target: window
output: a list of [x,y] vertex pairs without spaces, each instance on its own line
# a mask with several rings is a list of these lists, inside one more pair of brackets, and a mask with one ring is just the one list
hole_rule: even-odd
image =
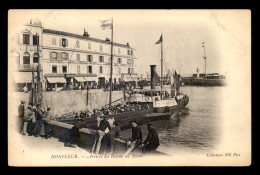
[[88,49],[91,49],[91,43],[88,43]]
[[77,73],[80,74],[80,65],[78,65],[77,68]]
[[80,48],[80,41],[77,40],[76,43],[76,47],[79,48]]
[[63,73],[67,73],[67,66],[62,66],[62,71]]
[[33,45],[38,45],[39,43],[39,36],[33,35]]
[[91,75],[92,71],[92,66],[88,66],[88,73],[90,73]]
[[77,54],[77,60],[80,61],[80,54]]
[[57,73],[57,66],[52,66],[52,73]]
[[101,71],[99,71],[102,75],[103,71],[103,67],[101,65],[99,70]]
[[67,60],[68,58],[68,53],[64,52],[62,52],[61,55],[61,59]]
[[87,57],[87,61],[90,62],[94,61],[93,60],[93,56],[92,55],[88,55]]
[[52,45],[56,45],[56,38],[54,36],[52,39]]
[[100,51],[103,51],[103,48],[101,44],[100,47]]
[[127,55],[130,55],[130,50],[127,50]]
[[33,58],[33,63],[38,63],[38,54],[36,53],[34,53]]
[[68,40],[66,38],[62,38],[60,41],[60,46],[66,47],[67,45],[68,47]]
[[120,54],[120,48],[118,48],[118,54]]
[[104,56],[99,56],[99,58],[100,62],[104,62]]
[[23,60],[23,64],[30,64],[30,55],[28,53],[24,53]]
[[133,56],[133,50],[131,50],[131,56]]
[[27,34],[23,34],[23,44],[30,44],[30,42],[29,35]]
[[118,64],[121,64],[122,63],[122,59],[120,58],[118,58]]
[[57,59],[57,52],[51,52],[51,59]]

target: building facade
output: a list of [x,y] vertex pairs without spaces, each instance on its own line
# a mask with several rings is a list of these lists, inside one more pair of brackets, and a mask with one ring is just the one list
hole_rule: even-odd
[[[15,75],[21,75],[14,78],[16,83],[24,84],[30,84],[32,80],[32,70],[37,70],[37,66],[39,66],[44,89],[51,88],[60,88],[66,86],[76,86],[80,85],[86,87],[87,85],[92,86],[93,84],[102,85],[110,81],[111,59],[111,43],[109,39],[105,39],[103,40],[90,37],[88,33],[84,31],[82,35],[74,34],[62,31],[53,30],[44,28],[39,21],[30,21],[30,23],[25,25],[23,30],[14,36],[15,46],[12,51],[12,55],[15,65]],[[113,83],[118,83],[122,81],[137,81],[137,75],[134,71],[136,58],[134,54],[135,50],[128,44],[113,43]],[[39,43],[37,47],[37,42]]]

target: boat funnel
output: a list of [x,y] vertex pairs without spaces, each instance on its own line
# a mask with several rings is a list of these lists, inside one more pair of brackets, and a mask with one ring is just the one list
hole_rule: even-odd
[[156,82],[155,81],[156,69],[156,65],[150,65],[151,69],[151,89],[155,89]]

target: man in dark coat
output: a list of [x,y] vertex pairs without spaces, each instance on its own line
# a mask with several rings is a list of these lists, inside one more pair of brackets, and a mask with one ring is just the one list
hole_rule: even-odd
[[120,138],[121,133],[121,129],[118,122],[115,121],[112,128],[108,133],[109,134],[106,134],[103,140],[103,143],[105,147],[105,151],[108,155],[112,155],[114,150],[115,137],[116,138]]
[[22,132],[23,124],[24,113],[25,109],[24,105],[25,101],[21,101],[21,103],[18,108],[18,115],[19,113],[18,122],[18,131],[21,133]]
[[[101,142],[103,138],[106,133],[105,131],[106,131],[108,127],[108,131],[111,130],[110,123],[109,125],[108,118],[105,116],[103,120],[101,120],[99,127],[97,131],[97,135],[96,135],[94,143],[92,149],[92,153],[94,153],[95,147],[96,147],[96,154],[99,154],[100,149],[101,145]],[[97,145],[97,148],[96,146]]]
[[135,148],[143,146],[142,145],[142,133],[141,128],[137,125],[138,124],[134,121],[131,122],[132,128],[132,136],[127,143],[128,147],[128,148],[125,154],[123,155],[125,156],[127,155],[135,149]]
[[160,144],[159,141],[158,135],[155,129],[153,128],[151,123],[148,123],[147,126],[149,132],[147,136],[147,137],[143,143],[143,153],[149,152],[150,153],[154,153]]

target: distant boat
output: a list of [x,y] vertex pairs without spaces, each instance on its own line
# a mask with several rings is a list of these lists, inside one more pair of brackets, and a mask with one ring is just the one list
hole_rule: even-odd
[[228,84],[226,77],[226,76],[218,74],[219,73],[215,73],[207,74],[206,72],[207,68],[206,59],[205,46],[205,42],[202,42],[203,45],[202,46],[204,49],[204,54],[203,58],[205,59],[205,73],[203,74],[199,74],[199,68],[196,69],[197,74],[193,74],[193,76],[191,77],[182,77],[182,83],[185,85],[190,86],[188,85],[195,86],[224,86]]

